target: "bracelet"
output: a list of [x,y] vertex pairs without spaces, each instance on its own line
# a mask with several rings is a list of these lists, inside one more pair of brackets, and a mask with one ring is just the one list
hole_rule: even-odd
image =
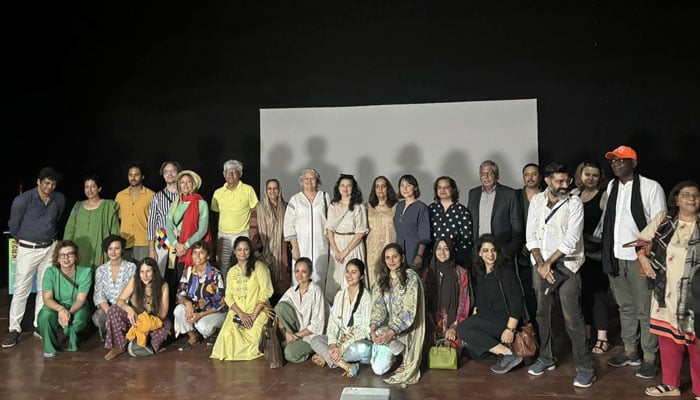
[[422,258],[423,258],[423,255],[422,254],[418,254],[415,256]]
[[303,339],[295,333],[292,334],[298,339]]
[[510,330],[512,333],[516,333],[517,332],[517,328],[511,328],[507,327],[506,329]]

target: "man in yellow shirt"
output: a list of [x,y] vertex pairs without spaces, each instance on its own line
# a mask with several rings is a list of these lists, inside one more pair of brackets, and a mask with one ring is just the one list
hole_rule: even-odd
[[121,230],[120,235],[127,240],[126,248],[123,254],[124,259],[137,263],[149,256],[149,249],[147,237],[147,224],[149,208],[152,199],[155,193],[150,189],[144,186],[143,182],[145,175],[140,164],[134,163],[129,166],[128,171],[128,176],[129,186],[116,194],[115,200],[119,205],[119,214]]
[[218,221],[217,259],[219,268],[225,279],[229,266],[237,260],[232,260],[233,244],[236,238],[240,236],[248,237],[248,233],[251,214],[259,201],[254,190],[250,185],[243,183],[240,179],[243,173],[243,164],[237,160],[228,160],[223,165],[223,175],[225,179],[225,184],[214,192],[210,209],[212,218]]

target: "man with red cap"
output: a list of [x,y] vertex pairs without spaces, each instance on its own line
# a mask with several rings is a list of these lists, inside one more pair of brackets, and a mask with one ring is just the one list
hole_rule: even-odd
[[[610,161],[612,170],[616,178],[608,184],[607,191],[609,195],[605,209],[602,237],[602,259],[603,269],[610,277],[611,290],[619,306],[621,330],[621,338],[625,346],[625,351],[607,361],[611,367],[640,366],[635,376],[642,378],[651,379],[657,374],[656,355],[658,348],[657,337],[650,332],[650,312],[652,291],[647,285],[647,277],[653,271],[641,271],[637,261],[636,248],[623,246],[637,240],[640,233],[655,215],[666,209],[665,194],[660,184],[635,172],[638,161],[637,154],[630,146],[622,145],[604,155]],[[639,359],[638,348],[640,344],[643,354],[643,361]]]

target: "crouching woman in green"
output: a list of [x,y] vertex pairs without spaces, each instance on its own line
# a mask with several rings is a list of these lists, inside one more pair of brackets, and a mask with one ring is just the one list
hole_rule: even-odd
[[327,364],[332,368],[339,366],[345,371],[344,375],[351,378],[357,376],[359,369],[359,363],[370,364],[372,342],[367,339],[369,335],[369,323],[371,304],[371,295],[365,287],[365,264],[360,260],[356,258],[349,261],[345,267],[345,278],[348,286],[336,294],[328,322],[327,335],[317,335],[310,342],[311,347],[317,353],[311,358],[314,363],[322,367]]
[[415,384],[420,378],[420,368],[425,328],[425,297],[422,282],[417,273],[407,266],[404,250],[396,243],[390,243],[384,247],[380,261],[380,267],[377,283],[373,288],[370,324],[370,338],[374,343],[372,353],[371,366],[376,375],[382,375],[389,371],[396,355],[403,355],[401,364],[390,378],[383,380],[390,384]]
[[294,276],[298,284],[288,289],[275,307],[275,311],[280,323],[280,329],[284,332],[285,340],[284,351],[285,359],[292,363],[300,363],[306,360],[314,352],[310,344],[315,336],[323,334],[326,318],[326,304],[323,290],[315,283],[310,280],[313,272],[311,259],[301,256],[294,265]]
[[38,315],[37,323],[39,332],[44,339],[44,357],[49,358],[55,357],[60,351],[62,344],[58,337],[60,329],[68,340],[66,351],[77,351],[81,344],[80,334],[88,327],[89,315],[89,308],[87,302],[87,296],[92,284],[92,267],[79,265],[80,259],[79,249],[75,242],[68,240],[59,243],[54,252],[52,268],[47,268],[42,279],[43,297],[44,304]]

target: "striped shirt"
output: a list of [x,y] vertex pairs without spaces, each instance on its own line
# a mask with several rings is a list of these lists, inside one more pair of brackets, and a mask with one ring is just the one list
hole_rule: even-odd
[[177,192],[173,193],[169,191],[166,187],[154,195],[149,207],[147,234],[147,241],[156,240],[156,229],[165,229],[166,223],[166,217],[169,210],[170,206],[177,196]]

